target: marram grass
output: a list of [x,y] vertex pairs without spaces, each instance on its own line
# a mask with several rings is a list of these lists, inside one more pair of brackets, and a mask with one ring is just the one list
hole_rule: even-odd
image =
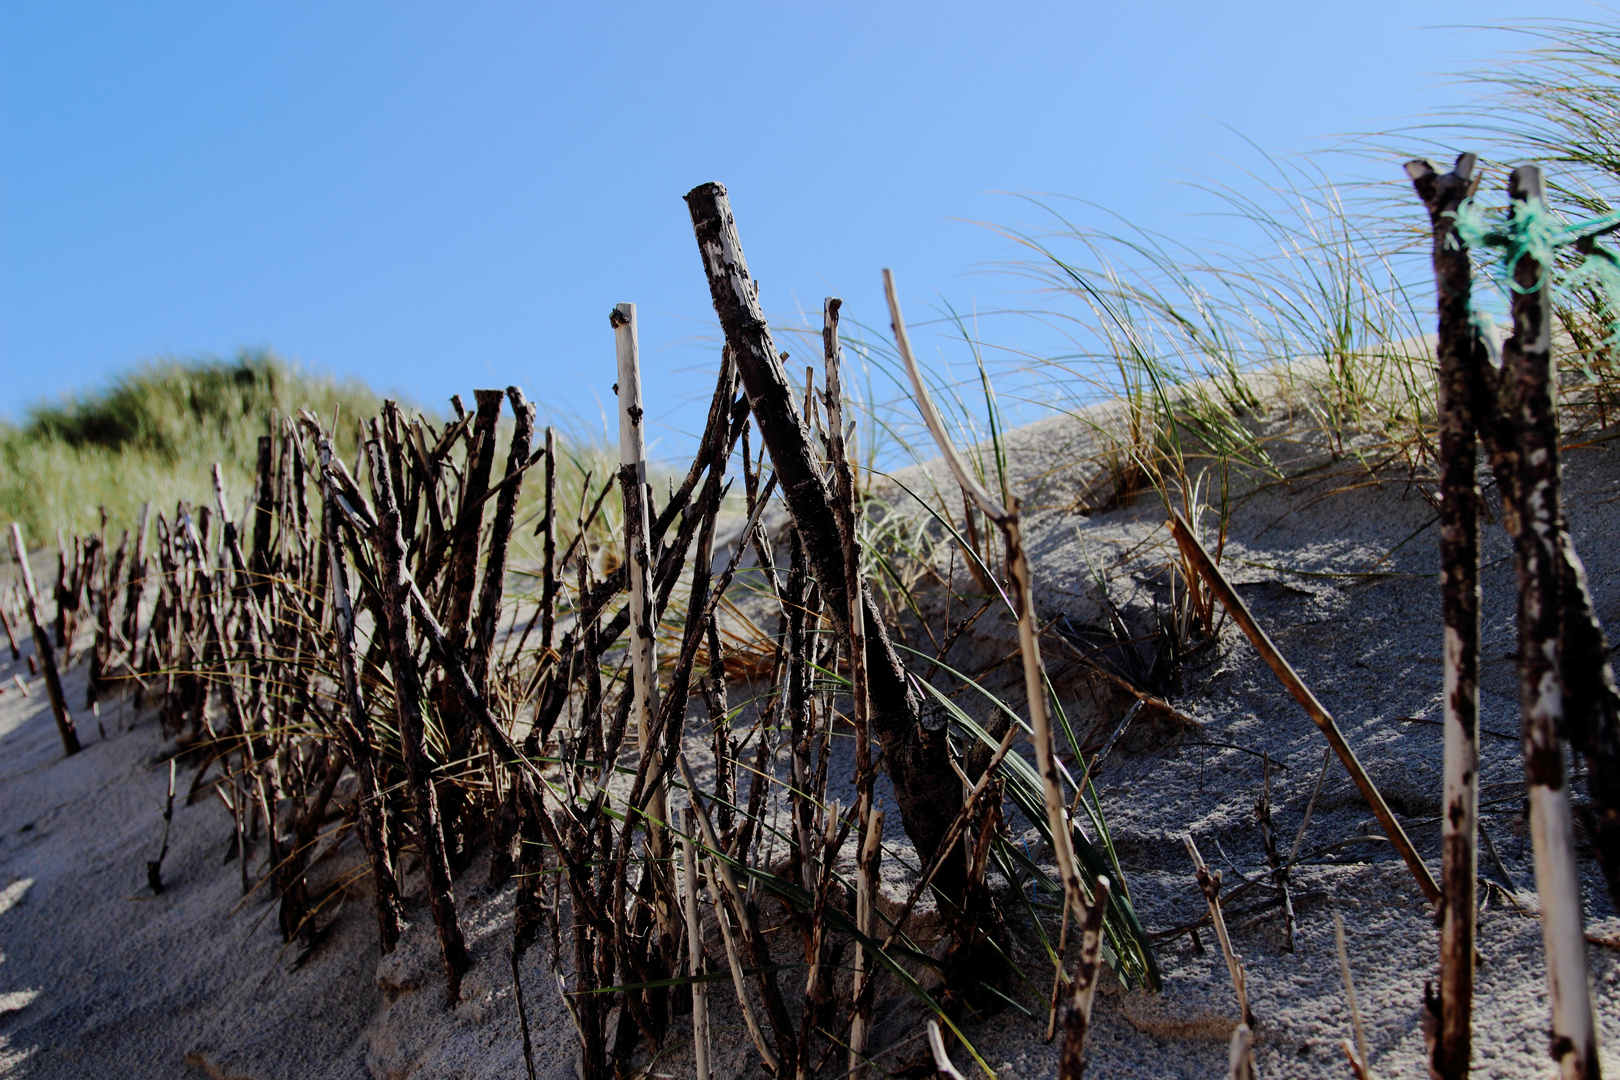
[[339,452],[353,460],[358,417],[375,415],[381,398],[363,384],[314,374],[267,351],[243,350],[231,359],[151,360],[116,376],[106,387],[30,408],[20,424],[0,422],[0,520],[21,522],[32,543],[42,543],[58,529],[69,535],[97,532],[102,508],[114,526],[134,521],[144,500],[168,513],[178,499],[212,502],[211,465],[222,464],[230,497],[238,501],[250,490],[259,437],[270,433],[271,419],[309,408],[329,423],[338,414]]

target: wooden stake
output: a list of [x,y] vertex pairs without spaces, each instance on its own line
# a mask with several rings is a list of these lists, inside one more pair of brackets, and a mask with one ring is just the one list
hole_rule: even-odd
[[1225,959],[1240,1008],[1240,1023],[1252,1028],[1254,1021],[1247,994],[1246,981],[1240,958],[1231,941],[1225,922],[1219,895],[1221,884],[1220,872],[1208,869],[1191,835],[1187,834],[1183,839],[1194,865],[1198,883],[1209,907],[1212,924]]
[[[833,621],[845,632],[849,606],[841,538],[824,475],[825,466],[802,416],[760,303],[757,282],[751,277],[725,187],[712,183],[695,188],[686,196],[712,300],[747,393],[749,405],[779,480],[785,502]],[[878,738],[904,826],[923,859],[937,855],[944,830],[960,806],[962,794],[951,761],[945,722],[923,714],[870,592],[863,588],[861,599],[865,618],[866,672],[872,731]],[[948,860],[937,884],[948,895],[959,895],[965,879],[961,861]]]
[[[481,694],[487,695],[487,673],[501,611],[509,543],[524,471],[527,467],[534,429],[535,405],[526,400],[519,387],[509,386],[506,393],[516,417],[504,479],[496,499],[496,512],[491,527],[489,547],[469,656],[469,672]],[[463,738],[470,739],[470,729]]]
[[[258,438],[258,452],[250,535],[252,546],[249,558],[249,583],[256,597],[262,602],[268,597],[272,584],[272,556],[270,550],[271,527],[274,513],[274,495],[271,476],[274,442],[273,435]],[[230,521],[228,513],[222,508],[222,526]]]
[[[620,464],[620,485],[625,507],[625,560],[630,588],[630,653],[633,697],[631,715],[637,734],[639,751],[644,757],[657,753],[652,741],[654,720],[659,711],[655,630],[652,597],[652,555],[649,549],[650,525],[647,495],[644,417],[635,304],[619,303],[609,315],[615,335],[618,381]],[[666,789],[662,776],[656,778],[648,802],[647,843],[649,858],[661,863],[668,856]],[[668,897],[661,896],[656,906],[661,931],[673,933],[673,911]]]
[[67,705],[56,664],[54,648],[47,630],[41,618],[38,596],[20,524],[12,523],[10,536],[13,553],[18,565],[22,581],[27,612],[31,623],[37,657],[44,676],[56,726],[66,755],[76,754],[81,748],[72,717]]
[[[1524,751],[1535,867],[1552,1010],[1552,1055],[1564,1080],[1596,1080],[1599,1074],[1598,1044],[1587,964],[1581,900],[1563,742],[1563,704],[1558,653],[1562,628],[1562,516],[1558,472],[1559,433],[1551,368],[1551,301],[1544,277],[1549,271],[1527,250],[1514,265],[1513,334],[1503,347],[1504,375],[1512,380],[1518,452],[1518,532],[1515,545],[1519,584],[1518,610],[1520,698],[1523,715]],[[1541,174],[1536,166],[1514,169],[1508,186],[1516,217],[1546,211]]]
[[555,629],[555,609],[558,586],[556,555],[556,525],[555,518],[557,507],[556,480],[556,446],[554,429],[548,425],[545,431],[545,502],[543,560],[543,589],[541,601],[541,646],[548,654],[554,645]]
[[[841,348],[838,336],[841,299],[829,296],[824,302],[823,338],[827,409],[830,432],[829,449],[833,467],[833,505],[837,516],[845,570],[845,586],[848,598],[847,613],[852,709],[855,737],[856,820],[864,824],[872,806],[873,771],[869,733],[870,705],[867,683],[864,605],[860,602],[862,583],[859,531],[860,509],[857,503],[853,468],[846,449],[841,370]],[[944,840],[935,858],[936,864],[947,857],[954,838]]]
[[1455,231],[1455,210],[1475,191],[1474,154],[1462,154],[1450,174],[1442,176],[1429,161],[1412,161],[1405,167],[1431,216],[1432,256],[1438,291],[1439,326],[1440,530],[1444,640],[1444,813],[1442,817],[1442,870],[1440,988],[1437,996],[1426,995],[1426,1005],[1434,1016],[1436,1037],[1430,1049],[1432,1072],[1441,1080],[1464,1080],[1470,1068],[1478,862],[1476,837],[1478,828],[1479,502],[1473,368],[1479,344],[1470,314],[1471,272],[1469,252]]

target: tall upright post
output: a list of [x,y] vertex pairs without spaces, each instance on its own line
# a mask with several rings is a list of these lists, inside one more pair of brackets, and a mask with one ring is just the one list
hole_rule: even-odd
[[13,553],[18,563],[36,650],[59,735],[66,754],[71,756],[81,749],[72,718],[67,706],[55,660],[55,654],[51,639],[41,619],[38,596],[20,524],[12,523],[10,534]]
[[[1552,1009],[1552,1053],[1564,1080],[1597,1080],[1599,1064],[1563,738],[1564,714],[1559,652],[1562,627],[1562,523],[1555,385],[1551,377],[1551,306],[1544,262],[1527,242],[1516,256],[1512,305],[1514,333],[1504,345],[1503,378],[1511,380],[1514,424],[1518,438],[1517,485],[1519,528],[1514,542],[1519,585],[1518,617],[1520,698],[1534,862]],[[1545,211],[1541,172],[1536,166],[1524,166],[1511,173],[1508,190],[1513,203],[1515,234],[1524,235],[1529,220]]]
[[1441,602],[1444,639],[1444,814],[1442,818],[1442,891],[1439,911],[1441,930],[1439,994],[1426,1001],[1432,1021],[1431,1071],[1440,1080],[1462,1080],[1469,1075],[1476,921],[1479,733],[1478,687],[1480,606],[1478,448],[1474,402],[1478,340],[1470,313],[1472,271],[1468,251],[1455,230],[1455,212],[1476,186],[1474,154],[1462,154],[1450,174],[1442,175],[1428,160],[1408,162],[1406,170],[1429,213],[1432,227],[1432,259],[1437,284],[1439,385]]
[[[647,494],[643,396],[640,377],[639,350],[635,304],[619,303],[610,314],[610,324],[614,328],[617,358],[620,452],[620,484],[625,510],[625,561],[630,594],[630,651],[632,686],[631,720],[635,725],[641,754],[656,753],[651,728],[659,709],[652,601],[652,556],[649,549],[650,521]],[[666,853],[665,826],[667,822],[666,791],[662,778],[656,780],[648,804],[648,850],[655,862],[661,862]],[[668,930],[669,913],[662,902],[659,906],[661,926]]]

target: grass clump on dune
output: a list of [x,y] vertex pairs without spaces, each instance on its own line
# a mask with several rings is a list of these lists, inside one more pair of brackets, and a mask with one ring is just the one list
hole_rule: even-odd
[[[259,437],[270,433],[272,420],[306,407],[330,421],[334,414],[351,419],[375,414],[381,398],[362,383],[314,374],[265,350],[241,350],[234,358],[164,359],[146,362],[114,378],[107,386],[63,401],[32,406],[20,424],[0,423],[0,519],[20,521],[36,543],[59,528],[68,533],[94,533],[103,507],[112,522],[133,522],[144,500],[168,510],[178,498],[209,499],[212,488],[210,469],[216,461],[223,466],[229,491],[239,498],[250,489]],[[336,424],[342,454],[353,458],[356,430],[351,421]]]

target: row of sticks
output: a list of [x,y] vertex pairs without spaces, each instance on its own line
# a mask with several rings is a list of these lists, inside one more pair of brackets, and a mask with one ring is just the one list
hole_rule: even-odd
[[[453,1003],[470,963],[454,882],[487,850],[494,882],[516,881],[511,968],[544,931],[588,1079],[629,1074],[640,1049],[665,1043],[673,1015],[691,1009],[700,1076],[709,1075],[706,983],[723,968],[760,1059],[776,1075],[814,1076],[836,1056],[864,1074],[879,974],[920,998],[950,1027],[994,997],[1007,973],[1005,928],[986,884],[989,844],[1003,833],[998,770],[1018,728],[1005,724],[965,785],[942,724],[927,721],[861,570],[860,529],[839,374],[838,301],[827,303],[823,391],[793,389],[757,303],[723,187],[708,184],[687,197],[727,343],[698,455],[660,508],[648,483],[634,306],[611,313],[619,360],[620,470],[599,486],[585,474],[571,531],[564,524],[555,433],[536,449],[535,408],[518,389],[483,391],[444,424],[406,415],[392,402],[361,425],[352,467],[336,451],[337,432],[310,414],[284,418],[260,441],[255,483],[239,520],[217,465],[212,504],[144,512],[114,548],[102,533],[61,545],[56,641],[71,648],[76,613],[89,613],[88,701],[131,689],[197,767],[184,799],[216,798],[229,810],[242,887],[275,896],[282,935],[314,949],[331,923],[323,914],[358,877],[369,877],[382,949],[392,950],[403,931],[407,855],[419,864]],[[1077,1075],[1098,967],[1108,879],[1083,883],[1067,841],[1074,825],[1056,781],[1053,735],[1041,716],[1036,732],[1068,910],[1080,920],[1078,970],[1059,969],[1053,1019],[1063,1019],[1065,1075]],[[922,866],[901,913],[880,930],[876,899],[885,815],[873,793],[880,757]],[[780,624],[744,657],[720,622],[727,589],[749,555]],[[19,527],[11,536],[64,751],[80,746]],[[510,558],[527,474],[544,467],[536,516],[538,594],[513,602]],[[746,519],[723,570],[715,575],[717,523],[740,447]],[[917,947],[906,923],[927,889],[935,890],[949,942],[942,959]],[[853,742],[852,807],[828,799],[837,738]],[[362,842],[364,867],[334,880],[315,872],[352,835]],[[763,514],[778,493],[789,515],[782,566]],[[797,1011],[779,978],[784,956],[798,953],[806,975]],[[706,715],[710,746],[692,762],[687,719],[694,705]],[[623,526],[609,531],[602,507],[616,486]],[[718,929],[723,960],[710,959],[705,924]],[[921,968],[939,977],[932,992],[917,982]],[[147,876],[162,889],[162,853]],[[506,431],[505,473],[494,465]]]
[[[705,884],[739,1007],[762,1061],[777,1075],[811,1076],[842,1048],[854,1073],[864,1071],[876,972],[910,980],[907,963],[935,966],[944,990],[929,999],[950,1027],[972,1005],[972,978],[1005,943],[985,882],[987,840],[1001,827],[997,769],[1016,728],[964,779],[941,728],[926,723],[864,579],[839,377],[838,301],[825,306],[824,393],[794,391],[762,314],[723,187],[705,184],[687,197],[727,346],[698,455],[660,510],[647,480],[634,306],[611,315],[619,354],[620,472],[596,490],[587,474],[564,550],[555,434],[535,449],[534,409],[518,390],[485,391],[442,426],[388,405],[362,428],[352,469],[334,451],[335,433],[307,414],[261,441],[256,484],[240,527],[217,469],[213,505],[143,516],[109,556],[105,534],[60,544],[55,628],[46,621],[18,527],[11,531],[29,617],[65,751],[79,748],[52,647],[70,648],[79,612],[90,612],[89,701],[132,683],[199,763],[188,799],[212,793],[229,809],[245,890],[266,884],[279,898],[282,933],[316,942],[319,912],[340,890],[312,890],[310,869],[350,833],[361,837],[383,949],[398,942],[403,910],[401,851],[418,855],[453,1001],[469,962],[452,883],[487,844],[495,881],[517,878],[512,965],[548,929],[552,964],[580,1038],[583,1075],[625,1074],[642,1041],[659,1046],[675,1013],[691,1008],[700,1077],[708,1074],[705,986],[711,969],[699,901]],[[1435,1074],[1466,1076],[1473,955],[1478,635],[1476,431],[1486,445],[1519,554],[1527,764],[1553,1003],[1554,1050],[1565,1076],[1597,1075],[1561,739],[1571,737],[1592,766],[1588,828],[1613,889],[1620,831],[1616,696],[1599,628],[1557,505],[1557,421],[1550,402],[1547,295],[1533,259],[1520,259],[1509,367],[1492,368],[1468,314],[1468,257],[1449,232],[1449,214],[1472,189],[1469,157],[1447,176],[1416,162],[1411,173],[1434,219],[1441,304],[1443,547],[1447,636],[1447,799],[1442,882],[1437,885],[1327,714],[1244,609],[1184,519],[1171,521],[1189,582],[1204,582],[1327,736],[1443,919],[1440,993],[1431,1000]],[[1046,704],[1032,589],[1016,512],[983,490],[957,455],[918,375],[890,280],[891,320],[924,418],[969,500],[1003,534],[1006,593],[1018,618],[1030,724],[1067,917],[1077,917],[1078,962],[1055,972],[1053,1019],[1064,1029],[1060,1074],[1079,1077],[1111,882],[1079,873]],[[874,900],[883,824],[872,786],[879,753],[924,870],[881,943]],[[719,623],[726,590],[750,549],[781,618],[761,657],[740,665]],[[520,633],[521,604],[507,604],[508,563],[525,474],[544,462],[538,595]],[[953,941],[943,964],[915,949],[903,926],[921,891],[934,886]],[[740,444],[747,519],[724,570],[714,576],[717,521]],[[778,979],[781,927],[797,928],[808,974],[796,1025]],[[855,805],[844,811],[826,797],[836,724],[853,735]],[[701,700],[713,745],[702,780],[687,757],[686,712]],[[784,569],[761,519],[778,489],[790,520]],[[503,401],[514,411],[504,476],[493,479]],[[1520,169],[1511,192],[1519,203],[1539,198],[1539,175]],[[615,485],[623,502],[622,531],[597,527]],[[773,902],[789,917],[766,932],[760,906]],[[770,826],[772,799],[786,799],[790,827]],[[248,868],[261,834],[266,850],[257,884]],[[674,592],[690,565],[683,626]],[[853,883],[839,860],[854,835]],[[1219,926],[1218,881],[1211,881],[1211,919]],[[668,794],[686,788],[678,821]],[[752,464],[750,427],[765,444]],[[853,945],[852,978],[837,976]],[[148,878],[161,888],[161,854]]]

